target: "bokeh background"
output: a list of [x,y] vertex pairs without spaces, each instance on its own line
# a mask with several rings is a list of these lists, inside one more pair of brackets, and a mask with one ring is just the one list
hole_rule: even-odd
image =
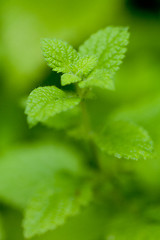
[[[10,151],[10,149],[19,148],[24,144],[30,144],[37,141],[44,141],[60,135],[56,132],[39,125],[29,130],[24,112],[24,106],[25,100],[28,95],[35,87],[45,85],[50,85],[59,80],[59,75],[51,71],[47,66],[43,59],[40,46],[40,42],[41,38],[59,38],[67,41],[77,48],[87,38],[96,31],[109,25],[114,26],[129,26],[131,35],[128,50],[124,62],[116,76],[116,92],[104,94],[97,104],[101,106],[108,106],[108,98],[110,103],[110,108],[133,106],[133,112],[126,114],[131,114],[139,122],[146,127],[154,140],[160,139],[160,40],[160,0],[154,0],[147,1],[143,0],[44,0],[29,0],[25,1],[15,0],[0,0],[0,155]],[[136,179],[129,180],[128,176],[124,178],[119,176],[120,183],[128,199],[139,194],[150,196],[143,199],[143,203],[153,207],[153,212],[151,211],[151,215],[159,214],[158,222],[160,219],[160,159],[156,158],[142,164],[140,163],[138,169],[134,162],[125,168],[136,168]],[[140,117],[143,107],[143,102],[148,102],[147,113]],[[114,171],[114,160],[108,167]],[[12,221],[12,213],[8,221]],[[14,213],[20,219],[19,213]],[[133,105],[140,104],[138,108]],[[103,109],[98,108],[100,112]],[[9,235],[7,239],[11,239]],[[11,234],[13,229],[10,229]],[[159,146],[159,140],[157,140]]]

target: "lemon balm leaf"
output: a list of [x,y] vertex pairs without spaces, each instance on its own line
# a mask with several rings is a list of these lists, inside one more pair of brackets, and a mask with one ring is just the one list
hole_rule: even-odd
[[70,45],[66,42],[61,40],[53,39],[43,39],[41,45],[42,43],[42,49],[44,57],[47,63],[52,69],[54,71],[65,73],[69,73],[73,71],[74,69],[74,63],[79,57],[77,51]]
[[37,188],[43,184],[48,185],[50,179],[54,178],[55,174],[60,171],[65,171],[71,174],[78,174],[83,170],[81,157],[78,151],[62,144],[45,143],[41,143],[26,145],[19,146],[18,148],[8,151],[1,159],[0,164],[0,196],[3,201],[11,204],[20,208],[25,208],[29,200],[35,192]]
[[80,179],[72,178],[67,178],[62,175],[61,177],[59,176],[57,182],[53,183],[53,185],[49,184],[38,191],[36,195],[32,199],[27,209],[26,208],[24,223],[23,222],[25,238],[32,237],[38,234],[42,234],[49,230],[54,230],[59,226],[65,223],[65,222],[69,216],[73,216],[79,212],[81,207],[87,205],[91,199],[92,194],[91,185],[86,182],[86,183]]
[[44,122],[55,115],[73,108],[74,107],[79,104],[80,100],[74,93],[69,92],[65,92],[61,90],[54,86],[49,86],[45,87],[40,87],[32,91],[28,98],[27,104],[25,112],[26,113],[28,117],[28,121],[31,126],[33,126],[37,123],[40,122]]
[[116,72],[119,68],[119,66],[122,62],[122,60],[126,51],[126,45],[127,47],[129,37],[128,28],[124,27],[108,27],[104,29],[103,29],[92,35],[89,39],[85,41],[83,45],[80,46],[79,50],[80,54],[85,56],[86,55],[96,56],[98,60],[97,68],[103,68],[110,71],[112,73]]
[[132,160],[146,159],[150,156],[153,149],[153,144],[151,139],[146,130],[145,130],[141,127],[133,123],[126,121],[108,121],[103,130],[99,135],[96,140],[97,144],[101,150],[112,156],[119,158],[131,159]]
[[96,69],[95,71],[91,72],[91,74],[83,81],[79,83],[79,87],[82,88],[89,87],[93,88],[91,87],[99,87],[103,89],[113,90],[115,89],[114,84],[114,82],[112,76],[109,72],[104,69]]
[[96,56],[81,56],[77,61],[76,66],[77,70],[76,71],[77,75],[83,77],[81,78],[85,77],[96,67],[98,60]]
[[61,85],[64,86],[69,84],[74,83],[81,81],[81,78],[77,76],[72,74],[66,73],[67,74],[63,74],[61,78]]

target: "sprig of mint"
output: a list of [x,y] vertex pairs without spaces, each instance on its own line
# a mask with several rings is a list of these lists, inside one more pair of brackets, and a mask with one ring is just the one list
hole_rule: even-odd
[[[100,127],[100,131],[96,131],[92,126],[91,121],[91,116],[86,105],[88,97],[93,93],[95,88],[100,88],[106,90],[107,95],[109,90],[115,90],[114,76],[123,60],[128,42],[129,37],[128,28],[124,27],[108,27],[92,35],[84,44],[80,46],[78,51],[64,41],[55,39],[46,39],[42,40],[42,49],[45,60],[50,68],[54,71],[61,73],[61,89],[54,86],[39,87],[32,91],[28,98],[25,112],[30,126],[35,126],[38,122],[54,128],[62,129],[65,136],[74,137],[77,144],[81,141],[87,150],[85,158],[80,157],[64,147],[56,146],[43,146],[36,148],[36,153],[25,150],[26,154],[23,159],[23,165],[19,153],[14,152],[15,158],[19,167],[15,169],[11,155],[0,164],[0,181],[5,181],[7,187],[0,189],[0,195],[12,202],[24,210],[24,219],[23,224],[25,237],[28,238],[43,234],[49,230],[54,230],[59,226],[64,224],[67,218],[79,213],[85,206],[96,200],[100,188],[105,185],[106,177],[99,161],[106,161],[111,157],[119,159],[136,160],[143,160],[148,158],[152,152],[153,146],[152,140],[146,130],[129,119],[117,119],[114,115],[110,116],[105,120],[105,124]],[[23,191],[17,183],[17,178],[23,182]],[[73,88],[66,90],[63,86],[72,84]],[[9,168],[8,175],[3,175],[3,169]],[[25,173],[21,167],[25,165]],[[29,174],[30,178],[28,182],[27,178]],[[15,186],[13,190],[11,183]],[[17,176],[13,176],[12,171]]]

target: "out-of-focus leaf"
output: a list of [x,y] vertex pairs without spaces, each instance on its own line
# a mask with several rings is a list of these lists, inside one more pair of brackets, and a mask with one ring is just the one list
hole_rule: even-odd
[[24,232],[26,237],[32,237],[38,234],[42,234],[49,230],[54,230],[59,226],[64,224],[68,216],[73,216],[79,212],[81,207],[86,205],[90,200],[92,195],[91,186],[87,183],[86,183],[81,179],[71,178],[67,178],[62,175],[53,185],[48,182],[48,184],[38,191],[38,193],[34,196],[26,210],[24,222]]
[[145,159],[149,157],[153,149],[153,144],[151,139],[147,132],[141,127],[133,123],[126,121],[116,121],[112,120],[114,121],[107,122],[102,132],[97,136],[96,141],[100,149],[110,155],[114,156],[118,158],[122,158],[134,160]]
[[60,226],[56,229],[53,231],[49,231],[41,236],[33,237],[33,240],[44,240],[42,239],[49,240],[54,239],[59,240],[63,240],[61,239],[68,240],[83,240],[81,239],[88,240],[99,239],[103,234],[105,230],[104,231],[106,224],[106,206],[98,205],[94,204],[90,204],[88,207],[84,208],[84,210],[79,214],[73,217],[68,219],[68,220],[64,225]]
[[43,184],[50,179],[54,178],[55,173],[59,171],[66,171],[70,172],[77,173],[81,171],[80,157],[78,153],[73,149],[67,148],[67,146],[60,145],[46,144],[42,144],[36,145],[32,144],[32,146],[22,146],[14,150],[10,151],[5,155],[1,158],[0,165],[0,196],[3,201],[13,204],[19,207],[24,207],[32,196],[37,188],[42,184]]

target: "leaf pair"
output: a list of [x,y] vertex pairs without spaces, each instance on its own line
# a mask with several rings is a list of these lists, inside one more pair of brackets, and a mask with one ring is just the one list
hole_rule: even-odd
[[62,75],[62,85],[65,85],[76,82],[81,81],[81,78],[87,75],[96,65],[97,61],[96,57],[92,56],[82,56],[70,45],[66,42],[60,40],[54,39],[45,39],[43,40],[42,41],[42,48],[44,57],[49,66],[51,67],[53,71],[64,73],[64,75]]
[[87,82],[83,84],[79,84],[80,87],[91,87],[95,86],[103,88],[112,89],[111,84],[108,84],[112,79],[113,74],[117,71],[126,51],[126,47],[128,43],[129,34],[127,28],[123,27],[107,27],[107,29],[101,30],[94,34],[82,45],[80,47],[78,52],[71,46],[67,43],[60,40],[52,39],[46,39],[42,40],[42,48],[45,59],[49,66],[55,71],[65,73],[62,76],[61,81],[62,85],[65,85],[82,81]]

